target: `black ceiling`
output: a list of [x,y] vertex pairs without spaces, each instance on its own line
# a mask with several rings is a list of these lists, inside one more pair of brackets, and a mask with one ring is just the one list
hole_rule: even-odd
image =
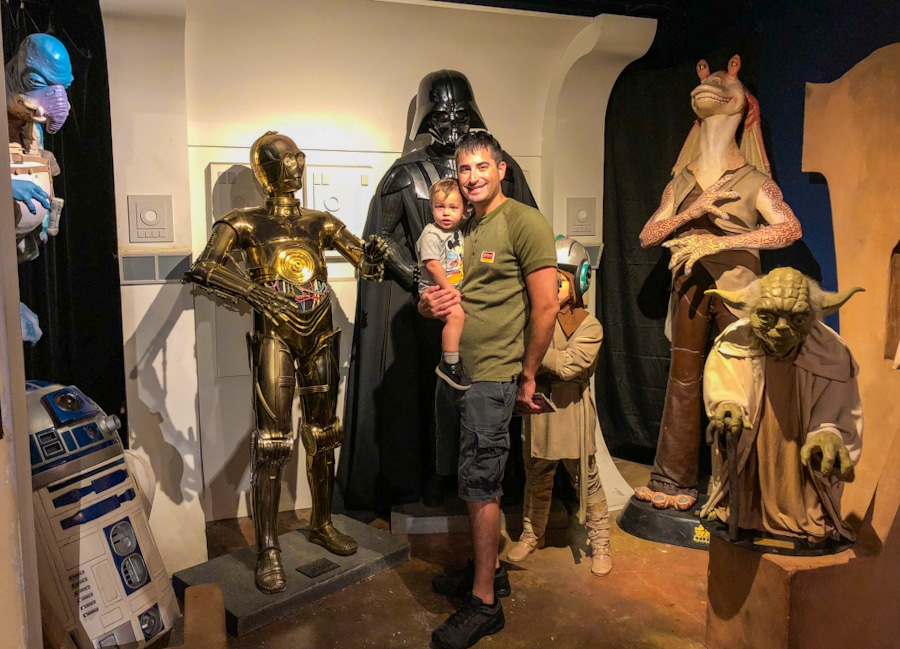
[[689,3],[684,0],[654,0],[646,2],[618,0],[443,0],[457,3],[513,9],[592,17],[604,13],[655,18],[667,18],[677,14],[685,13],[686,7]]

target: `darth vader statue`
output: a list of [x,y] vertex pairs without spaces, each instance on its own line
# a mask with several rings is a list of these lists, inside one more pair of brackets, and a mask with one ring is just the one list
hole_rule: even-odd
[[[387,273],[384,284],[359,285],[353,346],[344,417],[346,439],[337,475],[348,509],[378,510],[396,504],[418,501],[435,473],[434,423],[435,367],[440,358],[441,322],[420,317],[416,309],[416,282]],[[380,181],[369,209],[364,236],[379,235],[391,244],[392,251],[416,265],[415,244],[425,225],[432,221],[428,189],[437,180],[456,175],[454,155],[459,138],[470,130],[487,130],[468,79],[458,71],[440,70],[427,75],[420,81],[409,139],[428,133],[433,142],[399,158]],[[505,195],[532,206],[536,205],[520,166],[504,152],[507,172],[502,184]],[[447,475],[455,474],[455,465],[438,472]]]

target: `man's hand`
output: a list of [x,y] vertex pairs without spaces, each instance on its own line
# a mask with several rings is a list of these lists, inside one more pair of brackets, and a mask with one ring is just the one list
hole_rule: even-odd
[[526,377],[524,374],[519,377],[514,411],[518,414],[526,415],[539,413],[541,410],[540,406],[534,403],[532,399],[536,388],[536,383],[534,377]]
[[[802,446],[800,450],[800,461],[803,466],[808,466],[815,454],[821,454],[819,472],[826,477],[830,476],[836,468],[840,478],[845,479],[850,477],[853,467],[848,450],[842,441],[840,436],[832,432],[827,432],[816,435]],[[837,459],[837,466],[834,464]]]
[[418,310],[421,315],[431,318],[445,318],[449,313],[451,308],[461,302],[461,296],[458,290],[452,289],[442,289],[437,286],[430,286],[421,293],[418,305]]
[[[750,423],[744,415],[743,410],[739,405],[731,402],[722,402],[715,409],[711,423],[711,428],[720,436],[724,435],[739,436],[744,429],[751,429]],[[712,439],[707,439],[708,443],[712,443]]]

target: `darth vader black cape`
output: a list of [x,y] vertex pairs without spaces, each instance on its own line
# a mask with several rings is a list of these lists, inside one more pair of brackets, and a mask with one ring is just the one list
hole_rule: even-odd
[[[337,474],[345,508],[355,510],[382,511],[396,504],[417,502],[426,481],[434,472],[434,398],[436,378],[434,370],[440,358],[442,322],[418,315],[415,295],[387,278],[383,283],[359,282],[353,342],[343,421],[345,434]],[[380,182],[371,203],[364,235],[379,234],[390,238],[414,260],[416,242],[425,224],[433,221],[427,196],[419,197],[413,183],[396,193],[385,195],[385,182],[396,175],[397,167],[405,165],[417,166],[432,161],[428,148],[412,152],[398,159]],[[521,167],[508,154],[504,153],[507,170],[502,185],[504,195],[537,207]],[[383,230],[399,209],[404,212],[389,233]]]

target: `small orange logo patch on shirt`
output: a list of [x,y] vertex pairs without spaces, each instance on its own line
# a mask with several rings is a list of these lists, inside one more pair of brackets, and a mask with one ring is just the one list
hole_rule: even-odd
[[490,251],[483,251],[481,254],[481,261],[485,263],[493,263],[494,259],[494,252]]

